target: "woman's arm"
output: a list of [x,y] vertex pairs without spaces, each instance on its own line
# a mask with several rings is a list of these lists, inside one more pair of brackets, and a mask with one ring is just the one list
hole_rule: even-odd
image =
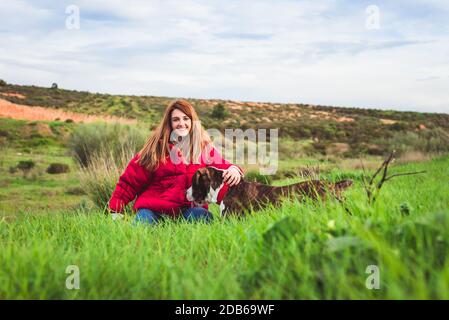
[[138,158],[139,160],[139,155],[136,155],[129,163],[126,168],[122,175],[121,175],[109,202],[109,209],[114,212],[122,212],[124,207],[135,198],[137,194],[139,194],[150,181],[151,177],[151,173],[143,167],[137,163]]

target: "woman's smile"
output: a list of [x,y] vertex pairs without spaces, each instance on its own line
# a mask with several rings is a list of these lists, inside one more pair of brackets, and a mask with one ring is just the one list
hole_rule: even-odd
[[171,128],[172,126],[174,132],[179,136],[185,136],[189,134],[191,127],[191,119],[183,112],[177,109],[172,110],[171,119]]

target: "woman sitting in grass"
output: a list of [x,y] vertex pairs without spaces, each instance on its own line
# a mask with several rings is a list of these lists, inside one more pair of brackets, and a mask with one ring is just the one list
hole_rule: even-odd
[[190,221],[197,220],[210,221],[213,217],[207,209],[207,204],[202,207],[195,207],[192,202],[187,201],[185,192],[191,186],[194,173],[201,167],[212,166],[223,171],[224,182],[231,186],[239,183],[243,174],[240,168],[223,159],[213,146],[208,134],[202,127],[193,106],[185,100],[176,100],[168,105],[164,113],[162,121],[139,152],[129,163],[124,172],[120,177],[109,203],[110,210],[115,213],[121,213],[126,205],[137,197],[133,209],[137,211],[136,221],[154,224],[162,217],[169,217],[176,218],[181,216]]

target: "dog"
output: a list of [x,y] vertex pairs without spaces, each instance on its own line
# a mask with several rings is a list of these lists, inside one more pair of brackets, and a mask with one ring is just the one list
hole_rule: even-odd
[[329,194],[341,199],[341,192],[353,184],[353,180],[344,180],[334,183],[327,182],[319,180],[311,180],[285,186],[272,186],[259,183],[246,181],[242,178],[238,185],[230,187],[223,182],[222,171],[212,167],[205,167],[197,170],[193,176],[192,181],[192,186],[186,190],[186,198],[197,206],[201,206],[207,203],[219,203],[221,215],[225,216],[231,214],[242,215],[247,211],[251,209],[258,210],[264,208],[270,204],[279,205],[282,199],[295,196],[301,199],[306,197],[325,200],[327,195]]

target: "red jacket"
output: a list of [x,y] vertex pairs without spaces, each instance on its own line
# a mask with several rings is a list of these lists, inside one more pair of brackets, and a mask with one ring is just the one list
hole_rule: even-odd
[[[182,155],[178,150],[177,157],[174,164],[169,154],[166,158],[166,163],[161,163],[155,171],[151,172],[138,164],[139,155],[136,155],[129,163],[123,174],[120,177],[115,189],[109,202],[109,208],[115,212],[121,212],[126,205],[137,197],[133,209],[136,210],[143,208],[175,216],[179,214],[181,208],[191,207],[193,204],[186,199],[185,191],[191,186],[194,173],[201,167],[210,166],[224,170],[228,169],[232,164],[222,158],[216,149],[211,149],[209,162],[205,157],[204,151],[199,164],[186,164],[182,161]],[[241,168],[237,167],[242,175],[243,172]],[[174,146],[170,143],[170,150],[172,150]]]

